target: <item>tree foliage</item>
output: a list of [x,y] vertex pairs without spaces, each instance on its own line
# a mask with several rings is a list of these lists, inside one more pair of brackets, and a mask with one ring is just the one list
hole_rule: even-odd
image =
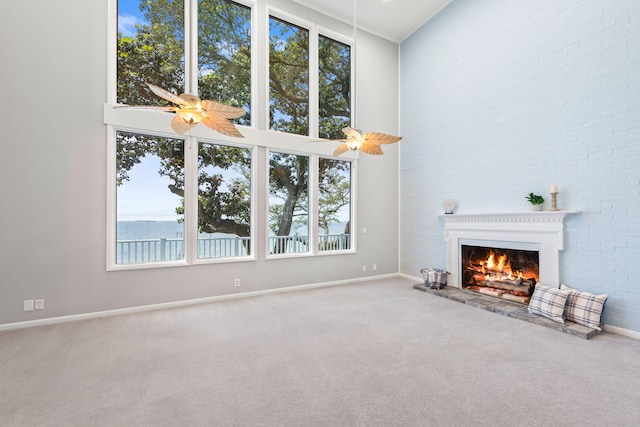
[[[118,36],[117,79],[117,101],[131,105],[166,105],[165,101],[152,94],[145,83],[152,83],[178,94],[185,92],[184,4],[183,0],[139,0],[147,24],[139,25],[133,37]],[[203,99],[211,99],[243,108],[249,113],[234,122],[240,124],[251,125],[251,9],[230,0],[200,0],[198,4],[198,95]],[[211,233],[229,233],[244,237],[250,234],[251,159],[247,149],[213,144],[198,144],[198,226],[200,231]],[[284,22],[278,21],[270,39],[270,58],[271,128],[290,133],[308,135],[309,89],[309,43],[307,30],[294,31]],[[169,191],[183,198],[182,204],[175,209],[180,218],[184,212],[184,141],[118,131],[117,186],[128,180],[130,170],[147,156],[158,156],[161,163],[159,174],[170,178]],[[321,46],[320,107],[321,115],[328,115],[321,123],[321,137],[336,137],[349,118],[349,65],[348,48],[327,39]],[[308,157],[279,154],[270,160],[270,185],[272,196],[282,200],[277,221],[273,223],[274,231],[278,236],[288,235],[296,218],[308,210]],[[343,183],[336,181],[334,190],[327,186],[326,195],[336,191],[335,198],[326,197],[327,212],[320,215],[325,223],[336,219],[329,211],[341,203],[339,194],[344,194]]]

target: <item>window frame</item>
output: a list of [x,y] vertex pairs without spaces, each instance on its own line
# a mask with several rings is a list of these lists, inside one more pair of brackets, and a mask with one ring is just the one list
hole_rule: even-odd
[[[314,165],[316,156],[312,154],[288,149],[280,149],[266,148],[265,163],[265,184],[264,188],[265,194],[265,223],[266,231],[264,239],[265,259],[300,258],[314,256],[315,238],[313,230],[317,197],[315,197],[314,184],[314,177],[317,173],[317,167]],[[309,251],[300,253],[270,253],[270,245],[269,241],[270,237],[269,214],[269,196],[270,154],[274,152],[293,155],[305,156],[308,157],[308,184],[307,188],[308,196],[308,243]]]
[[[196,265],[221,263],[251,261],[257,260],[256,217],[257,204],[256,200],[258,195],[256,174],[257,158],[257,147],[255,146],[211,139],[212,138],[193,138],[191,142],[195,148],[190,150],[192,155],[190,156],[192,176],[193,182],[190,183],[190,192],[193,192],[190,211],[192,228],[185,230],[185,236],[188,230],[192,235],[188,245],[192,246],[190,254],[193,256],[191,264]],[[209,258],[198,258],[198,211],[197,207],[198,189],[198,156],[200,143],[231,146],[250,150],[251,160],[251,172],[250,183],[251,187],[250,196],[250,242],[251,250],[248,255],[244,256]],[[188,185],[185,177],[185,187]],[[185,204],[185,218],[187,209]]]
[[[277,8],[267,6],[265,28],[263,36],[265,53],[263,66],[266,71],[264,81],[264,107],[262,118],[265,124],[265,130],[269,132],[284,133],[269,128],[269,119],[270,87],[269,72],[270,68],[269,45],[270,38],[269,19],[273,17],[309,31],[309,64],[308,68],[309,78],[309,131],[308,138],[319,138],[319,41],[321,35],[325,37],[344,44],[350,46],[350,89],[352,93],[355,86],[355,75],[354,71],[355,55],[354,39],[296,16]],[[355,106],[354,95],[350,98],[350,109],[351,115],[350,120],[352,126],[354,122]],[[357,153],[351,153],[353,156],[345,156],[351,158],[358,158]],[[318,151],[313,154],[323,154]]]
[[[356,209],[356,192],[357,163],[359,161],[339,158],[338,160],[350,162],[350,218],[349,249],[333,250],[320,250],[317,242],[315,248],[318,256],[326,256],[357,253],[355,234],[357,230]],[[314,182],[315,187],[314,189],[315,199],[317,206],[315,213],[319,213],[319,177],[319,163],[320,159],[324,159],[337,160],[333,157],[318,155],[316,158],[316,165],[315,170],[317,171],[316,178]],[[319,240],[319,225],[316,217],[314,234],[317,241]]]
[[[320,158],[335,159],[335,157],[285,149],[277,149],[267,148],[265,159],[264,190],[266,194],[266,199],[264,208],[266,212],[265,221],[266,234],[263,240],[265,249],[265,260],[278,259],[344,255],[357,253],[357,241],[356,237],[357,223],[356,209],[357,203],[357,159],[340,158],[339,160],[351,162],[350,185],[350,220],[349,249],[331,251],[327,250],[322,250],[318,247],[319,235],[318,213],[319,203],[319,162]],[[269,154],[275,150],[280,153],[309,156],[309,216],[308,220],[309,237],[309,251],[302,253],[291,253],[271,254],[269,242],[269,220],[268,216],[269,204]]]
[[[103,112],[107,143],[107,271],[185,266],[203,264],[255,261],[266,248],[264,260],[297,257],[343,255],[357,252],[356,244],[357,166],[360,152],[350,151],[342,154],[339,159],[351,162],[351,217],[350,250],[320,251],[317,246],[318,157],[331,158],[336,145],[318,141],[319,107],[318,39],[321,35],[351,46],[351,70],[354,70],[355,50],[352,38],[270,6],[261,0],[232,0],[237,3],[251,8],[251,126],[236,125],[245,138],[241,140],[216,133],[201,125],[193,127],[187,135],[177,135],[170,127],[170,116],[165,112],[116,108],[117,70],[117,46],[118,0],[107,0],[108,25],[107,44],[107,92]],[[140,133],[185,140],[185,260],[129,264],[119,264],[115,262],[117,206],[116,201],[116,135],[118,131]],[[229,145],[252,149],[251,206],[251,255],[242,257],[197,259],[197,146],[200,142]],[[269,16],[309,29],[309,136],[304,136],[268,130],[269,106],[269,52]],[[310,252],[301,254],[268,254],[268,206],[257,202],[262,195],[259,191],[268,191],[268,155],[266,177],[259,173],[259,159],[263,158],[262,150],[283,152],[309,156],[309,195],[310,213],[309,226]],[[185,93],[197,93],[197,19],[197,0],[185,0]],[[265,226],[257,223],[263,215],[266,222],[266,237],[256,235]],[[353,95],[351,101],[351,124],[355,115]],[[260,78],[259,64],[263,66],[264,78]],[[355,74],[351,72],[351,89],[354,85]],[[265,186],[260,183],[260,179],[266,179]]]
[[308,31],[309,55],[309,62],[307,68],[307,72],[309,76],[308,101],[308,135],[301,135],[299,136],[318,137],[318,132],[313,133],[313,129],[317,128],[318,124],[318,74],[311,71],[317,70],[318,58],[317,26],[310,22],[276,8],[268,7],[266,19],[266,33],[265,38],[266,42],[265,61],[266,59],[265,69],[267,69],[265,86],[266,94],[265,116],[266,122],[266,130],[272,132],[285,133],[280,131],[271,129],[269,125],[270,119],[270,54],[269,46],[270,44],[270,21],[271,17],[278,19],[292,25],[302,28]]
[[[255,261],[257,257],[257,240],[256,235],[257,209],[257,175],[256,171],[257,147],[252,145],[241,144],[231,141],[223,141],[204,137],[190,136],[177,136],[172,132],[159,132],[119,126],[107,125],[107,132],[112,135],[109,139],[108,150],[107,216],[107,271],[145,268],[154,268],[209,264],[249,261]],[[180,260],[124,264],[117,263],[116,255],[117,233],[117,186],[115,180],[117,172],[117,146],[116,135],[118,131],[148,134],[155,136],[176,139],[182,139],[184,143],[184,157],[185,161],[184,170],[185,180],[184,213],[184,242],[185,254],[184,259]],[[198,212],[197,208],[198,186],[198,151],[200,143],[226,145],[250,150],[251,158],[250,242],[252,249],[249,255],[245,256],[212,258],[198,258]]]

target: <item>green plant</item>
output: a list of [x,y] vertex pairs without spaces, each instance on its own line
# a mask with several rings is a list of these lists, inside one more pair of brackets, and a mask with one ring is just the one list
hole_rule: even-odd
[[538,205],[544,203],[544,198],[540,195],[536,195],[532,193],[529,193],[529,195],[525,197],[530,203],[534,205]]

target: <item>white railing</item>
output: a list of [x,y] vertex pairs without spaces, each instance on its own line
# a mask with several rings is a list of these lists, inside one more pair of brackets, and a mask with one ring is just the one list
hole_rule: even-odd
[[171,239],[161,238],[159,239],[135,240],[122,240],[116,242],[116,264],[144,263],[151,262],[184,259],[184,239]]
[[346,250],[350,249],[350,234],[331,234],[329,235],[319,235],[319,241],[318,246],[320,250]]
[[[303,253],[309,251],[308,240],[308,236],[294,235],[292,236],[273,236],[269,237],[269,253]],[[346,250],[350,248],[350,235],[346,234],[333,234],[329,235],[318,235],[318,248],[323,251],[338,250]]]
[[[128,264],[178,260],[184,259],[184,240],[180,238],[171,239],[161,238],[157,239],[135,240],[121,240],[116,242],[116,264]],[[250,237],[218,237],[216,238],[198,238],[198,259],[236,257],[245,256],[249,254]],[[303,253],[309,251],[308,236],[293,235],[295,236],[274,236],[269,238],[269,253]],[[319,250],[345,250],[350,248],[350,239],[348,234],[336,234],[332,235],[320,235],[318,244]]]
[[269,236],[269,252],[273,254],[303,253],[309,251],[308,246],[308,236],[301,236],[296,234],[292,236]]
[[198,238],[198,258],[210,258],[233,257],[245,256],[249,254],[248,250],[250,242],[250,237],[232,237],[228,238]]

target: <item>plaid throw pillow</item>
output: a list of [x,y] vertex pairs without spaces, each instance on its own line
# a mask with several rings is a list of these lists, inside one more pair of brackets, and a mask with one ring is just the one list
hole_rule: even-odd
[[530,313],[541,315],[554,321],[560,323],[564,323],[565,321],[564,315],[565,307],[570,291],[550,287],[545,285],[537,284],[529,304],[528,309]]
[[608,294],[596,295],[588,292],[578,291],[562,284],[560,289],[570,291],[567,303],[566,319],[582,325],[600,330],[601,317]]

